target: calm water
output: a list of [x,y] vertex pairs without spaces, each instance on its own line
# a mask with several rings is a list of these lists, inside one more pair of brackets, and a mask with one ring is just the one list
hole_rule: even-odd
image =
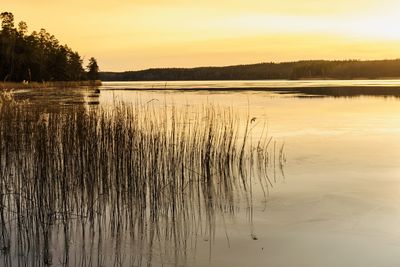
[[[183,82],[154,83],[148,82],[111,82],[103,84],[99,98],[87,93],[84,99],[109,109],[115,102],[138,103],[160,107],[173,104],[184,113],[186,107],[201,107],[210,103],[223,108],[227,107],[244,117],[255,118],[254,133],[259,133],[265,121],[268,126],[268,133],[279,144],[285,144],[286,163],[283,170],[285,175],[278,174],[266,202],[260,189],[255,186],[253,197],[253,216],[249,216],[249,208],[241,207],[234,216],[217,220],[215,227],[215,238],[211,240],[200,240],[182,265],[193,266],[281,266],[289,267],[352,266],[400,266],[400,98],[396,97],[400,91],[400,80],[375,81],[309,81]],[[334,96],[323,88],[342,88]],[[321,90],[308,93],[301,88],[317,88]],[[153,266],[161,265],[161,260],[154,256]],[[342,93],[346,91],[357,90],[357,94]],[[172,89],[202,89],[185,91]],[[175,262],[162,262],[168,266]],[[76,103],[69,98],[68,104]],[[232,92],[229,88],[241,89]],[[30,98],[34,98],[35,93],[31,93]]]
[[[104,105],[113,99],[129,102],[157,100],[162,103],[173,102],[178,105],[201,105],[209,103],[232,107],[237,111],[268,122],[269,134],[285,144],[287,163],[284,170],[286,178],[278,180],[265,204],[261,195],[255,196],[254,207],[255,211],[253,228],[259,240],[252,240],[244,213],[228,224],[229,246],[222,225],[218,231],[210,260],[207,245],[198,249],[196,258],[187,265],[194,266],[340,266],[398,266],[400,262],[400,149],[400,98],[374,96],[305,98],[296,93],[282,95],[272,91],[211,92],[203,91],[186,92],[174,91],[102,91],[99,102]],[[400,81],[283,81],[279,82],[196,82],[158,83],[104,83],[104,89],[154,88],[163,86],[167,88],[215,88],[280,87],[366,86],[400,86]]]
[[153,82],[104,82],[102,88],[105,89],[212,89],[216,88],[223,89],[230,89],[234,88],[239,89],[272,88],[286,88],[284,87],[293,88],[316,87],[366,87],[370,86],[383,87],[396,87],[400,86],[400,80],[302,80],[298,81],[294,80],[260,80],[258,81],[189,81],[191,82],[183,81]]

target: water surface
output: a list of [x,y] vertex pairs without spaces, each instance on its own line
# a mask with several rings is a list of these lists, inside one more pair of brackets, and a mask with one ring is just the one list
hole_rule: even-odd
[[[367,81],[257,81],[231,82],[105,83],[100,98],[101,105],[107,105],[114,100],[129,102],[139,101],[163,104],[172,102],[178,105],[202,105],[210,103],[233,108],[244,116],[254,117],[261,121],[267,121],[269,134],[284,144],[287,163],[285,167],[285,179],[279,179],[270,193],[267,203],[264,203],[261,193],[254,195],[254,214],[252,226],[258,240],[253,240],[249,233],[249,226],[245,211],[237,215],[234,221],[225,226],[230,240],[228,244],[222,224],[217,232],[210,259],[207,245],[200,246],[195,257],[188,266],[393,266],[400,265],[400,232],[399,228],[400,218],[400,102],[398,97],[400,80]],[[340,92],[332,96],[325,88],[341,88]],[[303,89],[320,88],[319,92],[314,90],[310,95]],[[279,88],[291,89],[283,95]],[[188,88],[206,90],[181,91]],[[229,91],[231,87],[241,91]],[[154,89],[146,91],[131,89]],[[375,92],[384,89],[383,94]],[[358,94],[350,94],[356,89]],[[319,98],[311,97],[318,93]]]
[[[165,107],[174,107],[181,113],[201,109],[211,104],[219,108],[232,110],[244,122],[249,118],[254,120],[251,130],[255,141],[267,124],[268,135],[277,143],[277,151],[283,143],[286,160],[282,172],[278,167],[272,177],[273,187],[269,189],[267,199],[255,180],[252,190],[252,200],[236,207],[234,214],[228,213],[215,219],[212,238],[201,235],[192,237],[197,241],[188,250],[184,260],[178,262],[162,254],[163,248],[155,248],[151,264],[157,266],[286,266],[312,267],[331,266],[400,266],[400,164],[400,80],[336,81],[318,81],[283,81],[163,82],[105,82],[96,96],[92,91],[83,90],[81,94],[66,90],[61,96],[53,91],[16,91],[16,97],[41,104],[46,98],[46,113],[50,106],[59,105],[64,107],[93,103],[107,109],[120,102],[148,106],[161,112]],[[130,245],[128,241],[124,240],[117,244],[125,254],[114,263],[129,266],[129,258],[141,249]],[[110,254],[116,242],[108,245]],[[81,252],[76,248],[75,256]],[[61,246],[53,249],[61,251]]]

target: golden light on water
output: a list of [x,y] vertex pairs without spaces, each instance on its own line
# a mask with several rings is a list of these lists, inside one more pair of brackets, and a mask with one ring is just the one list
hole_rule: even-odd
[[400,19],[397,13],[400,7],[400,3],[394,0],[378,1],[339,0],[335,1],[293,0],[271,1],[252,0],[190,1],[173,0],[168,2],[159,0],[143,1],[81,1],[19,0],[21,1],[3,1],[1,10],[13,12],[17,21],[24,20],[30,25],[30,30],[37,30],[43,27],[83,55],[93,55],[98,58],[103,70],[132,70],[153,67],[187,67],[203,65],[225,65],[262,62],[310,59],[379,59],[400,57]]

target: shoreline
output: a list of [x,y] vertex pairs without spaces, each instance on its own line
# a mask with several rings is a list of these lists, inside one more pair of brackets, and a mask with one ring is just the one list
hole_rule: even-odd
[[366,77],[350,78],[343,78],[343,79],[323,77],[293,79],[278,78],[276,79],[140,79],[122,80],[102,79],[101,82],[183,82],[181,81],[190,82],[210,82],[227,81],[231,82],[240,81],[365,81],[388,80],[400,80],[400,76],[398,77],[384,77],[370,78]]
[[57,87],[62,88],[88,86],[101,86],[103,81],[97,80],[93,81],[67,81],[45,82],[32,82],[28,83],[18,82],[0,82],[0,90],[26,89],[33,89],[48,88]]

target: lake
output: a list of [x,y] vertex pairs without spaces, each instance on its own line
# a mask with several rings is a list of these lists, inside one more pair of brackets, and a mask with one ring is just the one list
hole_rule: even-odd
[[[216,213],[211,223],[191,226],[205,229],[192,231],[178,242],[186,245],[181,246],[167,238],[149,250],[131,244],[128,238],[108,240],[107,229],[103,229],[105,238],[102,246],[104,253],[103,264],[129,266],[133,263],[154,266],[291,266],[303,267],[336,266],[400,266],[400,129],[400,80],[344,81],[218,81],[196,82],[104,82],[99,95],[85,89],[66,90],[61,95],[52,90],[35,91],[23,90],[14,92],[16,99],[26,99],[39,106],[46,102],[45,112],[49,112],[49,105],[63,107],[80,105],[92,108],[100,107],[109,110],[117,103],[150,107],[152,112],[165,112],[165,107],[175,109],[178,115],[187,113],[188,120],[201,119],[194,114],[208,105],[217,109],[216,122],[220,110],[228,110],[237,117],[242,130],[250,118],[251,142],[255,143],[265,131],[272,139],[269,151],[272,163],[269,167],[271,186],[261,186],[255,174],[251,184],[250,195],[241,198],[232,208],[234,212],[224,211]],[[99,243],[88,240],[83,252],[80,245],[83,239],[72,237],[69,266],[101,265],[96,261]],[[62,265],[62,242],[56,237],[62,234],[53,233],[53,265]],[[3,256],[4,266],[18,266],[15,257]],[[93,254],[82,260],[81,254]],[[137,254],[144,258],[136,261]],[[280,162],[276,157],[284,157]]]

